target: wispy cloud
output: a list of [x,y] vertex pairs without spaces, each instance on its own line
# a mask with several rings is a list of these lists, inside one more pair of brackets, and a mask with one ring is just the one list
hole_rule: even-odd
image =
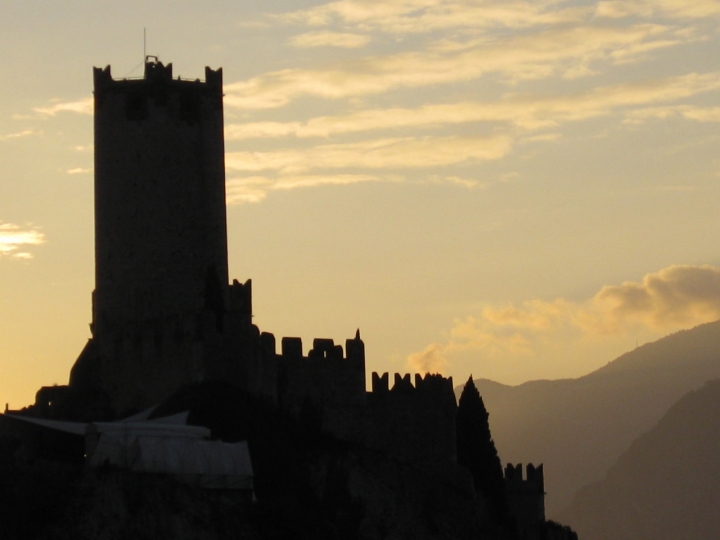
[[82,100],[65,102],[55,102],[46,107],[39,107],[33,108],[33,111],[42,116],[51,117],[63,112],[70,112],[79,114],[90,115],[93,113],[93,102],[91,97]]
[[486,305],[480,313],[457,321],[450,332],[447,341],[432,344],[422,351],[408,356],[408,365],[415,366],[421,361],[428,363],[452,360],[454,355],[469,351],[484,358],[494,358],[500,361],[519,357],[530,359],[541,355],[548,344],[558,352],[559,342],[568,350],[582,342],[633,336],[640,331],[658,334],[720,319],[720,268],[709,266],[676,265],[647,275],[641,281],[605,286],[594,296],[583,302],[575,302],[561,298],[550,301],[530,300],[518,305],[498,306]]
[[226,199],[228,205],[236,205],[246,203],[257,203],[264,199],[270,191],[287,190],[328,185],[346,185],[364,182],[387,181],[397,181],[399,177],[388,175],[338,174],[334,175],[291,175],[274,178],[262,176],[255,176],[232,178],[226,182]]
[[[649,82],[601,87],[581,94],[548,97],[538,96],[509,96],[499,101],[425,105],[414,109],[401,108],[365,110],[342,116],[329,116],[313,118],[305,122],[257,122],[241,124],[230,124],[226,126],[226,136],[229,140],[291,136],[302,137],[327,137],[338,134],[376,130],[441,126],[474,122],[499,122],[512,124],[520,128],[530,130],[555,126],[565,122],[578,121],[609,114],[620,108],[642,106],[654,103],[673,101],[702,93],[720,89],[720,72],[704,74],[695,73]],[[669,111],[680,111],[688,117],[713,119],[720,116],[720,107],[710,110],[687,107],[683,109],[662,109]],[[655,113],[651,110],[639,114],[649,116]]]
[[370,41],[370,36],[352,33],[324,31],[318,32],[310,32],[298,35],[291,38],[290,43],[295,46],[304,48],[321,47],[358,48],[363,47]]
[[596,6],[595,13],[596,17],[617,18],[624,18],[634,16],[639,16],[647,18],[657,16],[675,19],[698,19],[720,15],[720,3],[716,0],[695,0],[691,1],[681,0],[602,0]]
[[35,135],[40,135],[43,133],[41,130],[28,129],[12,133],[5,135],[0,135],[0,141],[5,140],[9,140],[27,137]]
[[45,235],[36,229],[27,227],[24,228],[14,224],[0,222],[0,258],[9,257],[20,259],[27,259],[32,258],[32,254],[26,251],[27,247],[41,244],[45,242]]
[[79,168],[74,168],[67,170],[67,174],[73,175],[84,174],[88,174],[92,172],[92,168],[81,168],[77,167]]
[[276,171],[285,174],[297,174],[316,169],[334,169],[353,168],[370,169],[427,168],[459,163],[469,160],[481,161],[499,159],[510,152],[512,144],[510,137],[502,135],[489,137],[395,138],[366,141],[355,143],[319,145],[306,150],[292,149],[264,152],[231,152],[226,154],[226,167],[230,170],[245,172]]
[[431,0],[397,0],[390,2],[379,0],[341,0],[278,16],[283,21],[311,26],[326,26],[335,24],[394,34],[423,33],[441,30],[466,29],[475,32],[491,28],[527,28],[540,25],[551,25],[578,22],[593,12],[590,8],[568,7],[560,2],[532,2],[515,0],[503,1]]
[[332,68],[312,70],[288,69],[271,72],[246,80],[227,85],[225,102],[228,107],[240,109],[281,108],[300,96],[313,96],[328,99],[337,99],[384,93],[397,88],[415,88],[432,85],[474,80],[489,74],[498,75],[510,83],[528,79],[544,78],[587,67],[593,62],[626,62],[643,56],[650,50],[669,47],[683,43],[693,38],[678,30],[656,24],[637,24],[623,28],[588,26],[554,29],[529,35],[522,34],[495,41],[479,40],[469,43],[448,43],[435,49],[361,58]]
[[631,124],[640,124],[652,119],[658,119],[681,118],[702,122],[720,122],[720,107],[701,107],[686,105],[676,105],[674,106],[654,107],[642,108],[632,111],[628,111],[626,114],[625,122]]

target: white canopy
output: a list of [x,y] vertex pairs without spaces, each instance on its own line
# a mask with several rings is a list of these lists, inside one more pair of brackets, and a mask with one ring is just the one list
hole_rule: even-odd
[[82,423],[40,419],[14,414],[5,414],[12,418],[42,427],[86,437],[87,464],[91,467],[99,467],[106,463],[120,468],[137,472],[173,475],[180,480],[202,488],[253,489],[253,472],[247,442],[227,443],[218,440],[210,442],[211,431],[207,427],[187,425],[188,412],[147,421],[148,410],[145,412],[118,422]]
[[180,480],[190,484],[205,488],[240,489],[252,489],[253,472],[247,442],[227,443],[220,441],[210,441],[199,438],[167,436],[168,434],[128,436],[130,432],[115,431],[107,431],[100,436],[97,447],[88,458],[89,467],[98,467],[105,463],[136,472],[173,475]]

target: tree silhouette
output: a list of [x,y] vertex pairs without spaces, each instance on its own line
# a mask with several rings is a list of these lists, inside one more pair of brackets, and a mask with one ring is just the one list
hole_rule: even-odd
[[457,455],[458,463],[469,469],[473,477],[476,491],[480,492],[498,521],[504,521],[508,513],[508,509],[503,472],[496,448],[491,436],[488,420],[489,416],[482,399],[473,381],[471,376],[466,384],[460,398],[456,418],[457,448]]

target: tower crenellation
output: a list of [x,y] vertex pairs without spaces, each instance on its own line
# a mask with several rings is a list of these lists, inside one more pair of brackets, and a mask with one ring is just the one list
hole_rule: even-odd
[[523,468],[522,464],[513,465],[508,463],[505,468],[505,487],[508,503],[511,513],[516,519],[519,530],[524,532],[529,537],[536,533],[539,524],[545,522],[544,485],[544,470],[542,464],[536,467],[532,464],[526,465],[526,474],[523,479]]

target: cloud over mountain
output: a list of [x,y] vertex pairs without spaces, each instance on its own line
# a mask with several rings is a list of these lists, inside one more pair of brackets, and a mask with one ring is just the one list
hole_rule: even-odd
[[445,342],[431,344],[424,351],[408,356],[408,365],[419,366],[417,359],[422,358],[425,365],[441,365],[447,358],[451,364],[455,355],[467,352],[499,362],[507,362],[511,359],[532,360],[547,356],[549,346],[556,356],[565,355],[571,357],[589,344],[628,338],[644,332],[657,335],[715,320],[720,318],[720,268],[709,266],[675,265],[647,275],[640,281],[605,286],[592,297],[582,302],[576,302],[561,298],[550,300],[530,300],[517,305],[496,306],[486,304],[479,313],[456,321]]

